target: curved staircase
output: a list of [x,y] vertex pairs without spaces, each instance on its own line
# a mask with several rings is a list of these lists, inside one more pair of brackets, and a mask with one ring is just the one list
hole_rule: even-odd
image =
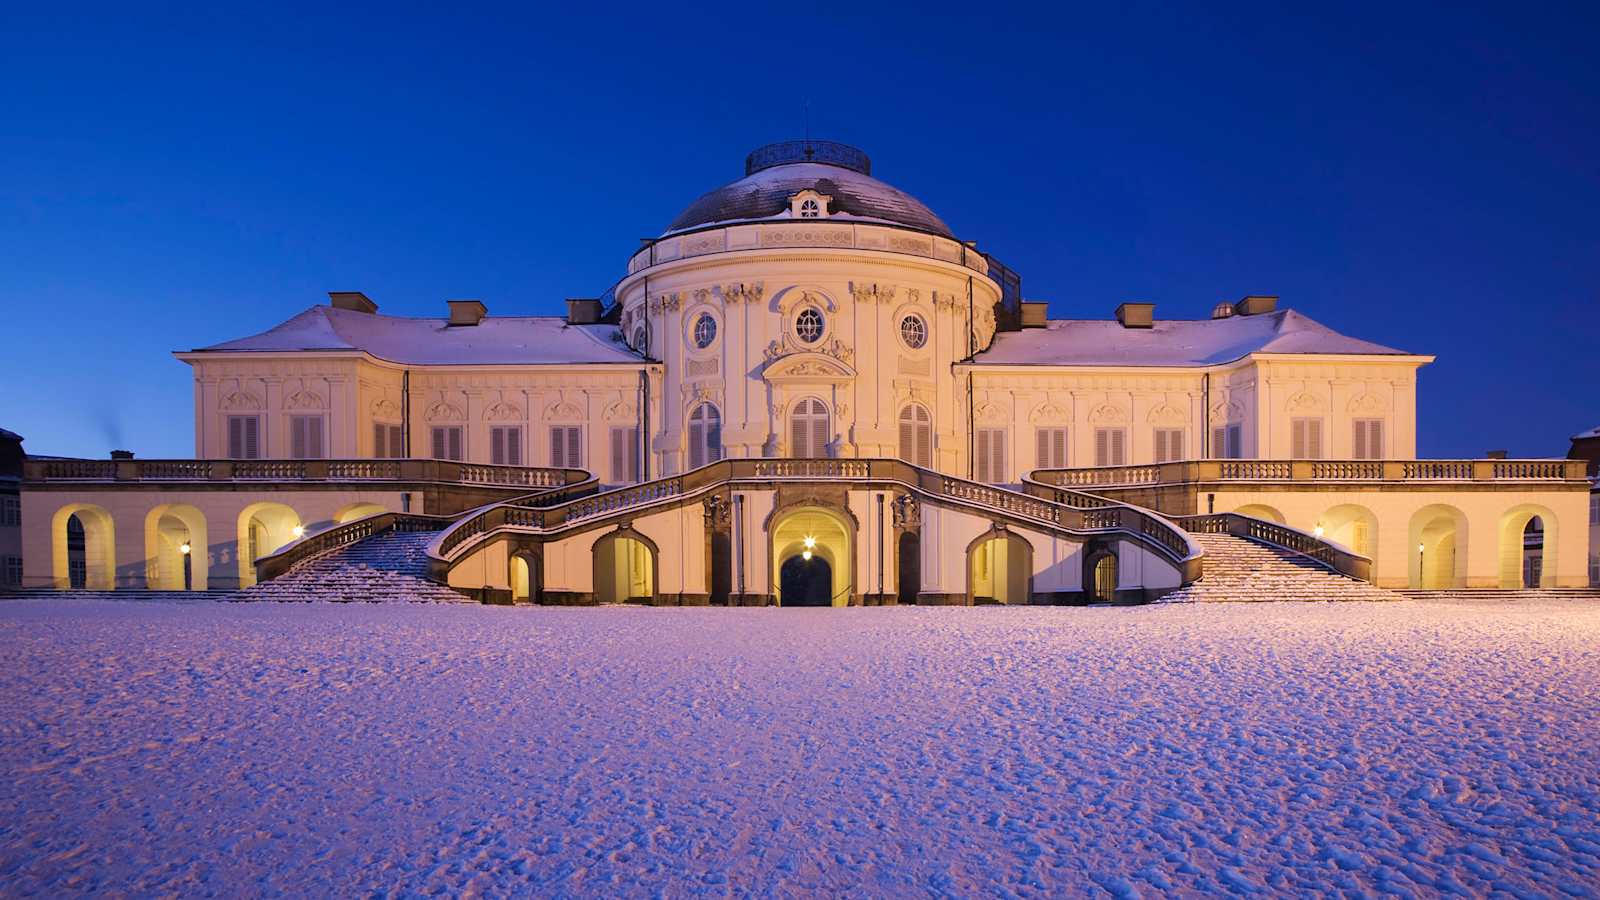
[[297,563],[283,574],[236,593],[228,599],[241,601],[328,602],[472,602],[467,595],[430,579],[426,549],[439,532],[431,531],[384,531],[341,546]]
[[1165,595],[1158,602],[1169,603],[1196,602],[1335,601],[1393,601],[1406,599],[1399,594],[1339,573],[1302,553],[1267,543],[1221,533],[1190,533],[1205,551],[1203,575],[1198,581]]

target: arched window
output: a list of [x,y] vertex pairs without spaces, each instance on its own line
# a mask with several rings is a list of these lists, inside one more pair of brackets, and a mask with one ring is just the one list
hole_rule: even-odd
[[817,200],[813,199],[806,199],[801,203],[800,210],[800,216],[803,218],[820,218],[820,206]]
[[717,331],[717,322],[709,313],[702,313],[696,318],[693,328],[693,339],[695,346],[699,349],[705,349],[710,347],[715,339]]
[[633,345],[636,350],[641,353],[647,353],[647,333],[645,327],[642,325],[635,329],[633,339]]
[[926,408],[919,404],[913,403],[902,408],[899,418],[899,454],[900,458],[914,465],[925,468],[932,468],[932,444],[931,417]]
[[900,326],[900,332],[903,342],[911,349],[919,349],[925,345],[927,338],[927,325],[920,315],[908,314],[901,319]]
[[689,419],[688,437],[689,449],[689,468],[697,468],[722,459],[722,451],[720,429],[720,413],[714,405],[709,403],[702,403],[694,409]]
[[807,307],[800,312],[795,321],[795,334],[802,341],[806,343],[815,343],[822,337],[824,330],[824,321],[821,311],[813,307]]
[[822,458],[827,456],[827,445],[829,438],[829,414],[823,403],[815,398],[806,398],[797,402],[791,414],[791,445],[793,458]]

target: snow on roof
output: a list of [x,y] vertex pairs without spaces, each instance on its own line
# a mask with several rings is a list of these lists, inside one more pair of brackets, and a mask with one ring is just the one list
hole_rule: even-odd
[[896,224],[953,238],[950,228],[923,203],[906,192],[861,172],[822,163],[789,163],[766,168],[702,195],[667,227],[665,235],[706,225],[784,217],[789,212],[789,197],[807,188],[832,197],[830,218]]
[[16,433],[0,427],[0,439],[9,440],[20,442],[24,440],[22,436]]
[[445,318],[413,318],[373,314],[318,305],[261,334],[200,348],[195,352],[337,351],[358,349],[384,361],[412,365],[550,365],[596,363],[641,363],[643,359],[625,347],[615,326],[601,324],[571,325],[559,317],[485,317],[475,326],[449,326]]
[[990,348],[974,357],[977,364],[1006,365],[1198,366],[1231,362],[1255,353],[1384,355],[1409,355],[1404,351],[1342,335],[1291,309],[1269,313],[1208,320],[1157,320],[1152,328],[1126,328],[1114,320],[1051,320],[1045,328],[999,333]]
[[1575,435],[1570,439],[1577,440],[1595,438],[1600,437],[1600,426],[1596,427]]

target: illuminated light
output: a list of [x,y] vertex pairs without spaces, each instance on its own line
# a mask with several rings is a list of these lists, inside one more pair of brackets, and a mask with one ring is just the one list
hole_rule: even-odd
[[806,536],[803,540],[804,547],[808,550],[814,549],[816,545],[816,539],[811,536]]
[[304,537],[305,529],[302,525],[297,525],[292,528],[292,535],[296,538]]
[[1318,524],[1314,529],[1315,536],[1319,538],[1323,537],[1324,533],[1324,529],[1322,525]]
[[179,552],[184,555],[190,554],[192,550],[191,543],[185,542],[178,547]]
[[1419,542],[1417,547],[1419,554],[1425,551],[1425,544]]
[[805,549],[802,554],[802,559],[808,562],[813,558],[813,552],[809,549]]

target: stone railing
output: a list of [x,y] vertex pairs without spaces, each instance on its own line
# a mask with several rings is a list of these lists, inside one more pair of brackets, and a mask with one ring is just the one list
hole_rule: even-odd
[[1126,466],[1036,470],[1027,479],[1054,487],[1126,487],[1237,482],[1335,482],[1430,483],[1444,481],[1483,483],[1576,483],[1585,481],[1584,460],[1551,459],[1407,460],[1230,460],[1215,459]]
[[1370,558],[1354,552],[1336,543],[1300,530],[1266,520],[1234,513],[1223,513],[1180,517],[1172,520],[1192,533],[1219,533],[1266,542],[1301,554],[1317,561],[1342,574],[1364,581],[1372,581],[1372,562]]
[[260,481],[291,482],[299,481],[422,482],[516,488],[555,488],[578,484],[591,478],[585,471],[574,469],[503,466],[430,459],[204,460],[138,459],[130,460],[34,459],[24,461],[24,480],[35,483],[76,482],[141,483]]
[[348,522],[304,537],[287,545],[272,554],[258,558],[255,563],[258,582],[275,578],[302,561],[375,535],[391,531],[408,532],[436,531],[447,527],[453,520],[449,517],[426,516],[413,514],[385,512]]
[[959,241],[908,229],[882,225],[823,220],[786,220],[782,222],[718,225],[655,240],[635,253],[628,265],[628,275],[668,262],[730,251],[803,248],[846,249],[869,250],[910,255],[949,262],[987,275],[989,266],[983,255]]

